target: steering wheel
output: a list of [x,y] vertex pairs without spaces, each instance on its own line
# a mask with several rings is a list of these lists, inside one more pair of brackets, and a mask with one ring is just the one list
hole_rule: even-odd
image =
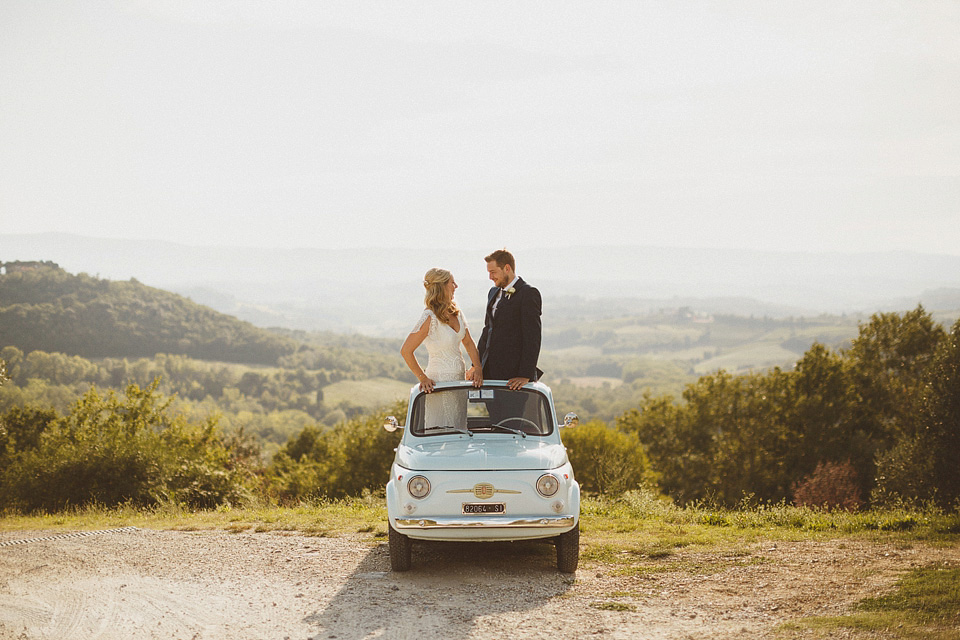
[[537,433],[540,431],[540,425],[534,421],[518,416],[505,418],[492,426],[497,427],[504,426],[504,422],[505,423],[512,421],[519,421],[527,423],[533,427]]

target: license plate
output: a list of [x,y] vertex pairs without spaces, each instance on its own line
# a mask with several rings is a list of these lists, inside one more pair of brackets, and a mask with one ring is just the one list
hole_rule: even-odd
[[505,512],[505,503],[463,503],[462,508],[462,514],[500,514]]

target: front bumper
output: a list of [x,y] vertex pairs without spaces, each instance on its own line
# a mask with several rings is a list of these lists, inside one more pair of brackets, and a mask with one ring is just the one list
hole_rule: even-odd
[[479,519],[449,517],[445,518],[413,518],[407,519],[397,517],[394,521],[394,528],[400,531],[411,528],[415,529],[460,528],[572,528],[576,522],[576,518],[572,515],[518,519],[502,516]]
[[551,538],[567,532],[576,526],[578,518],[573,515],[548,516],[521,518],[506,516],[492,516],[480,518],[459,517],[405,518],[392,518],[391,522],[394,529],[410,538],[424,540],[451,541],[492,541],[525,540]]

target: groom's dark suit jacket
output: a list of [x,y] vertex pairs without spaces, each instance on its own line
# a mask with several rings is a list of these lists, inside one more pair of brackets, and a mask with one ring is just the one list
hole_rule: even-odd
[[481,359],[484,379],[508,379],[522,376],[536,381],[542,373],[537,367],[541,343],[541,297],[539,291],[520,278],[514,286],[516,292],[508,298],[505,294],[497,305],[496,313],[492,314],[492,307],[500,288],[494,286],[488,294],[484,327],[478,342],[478,349]]

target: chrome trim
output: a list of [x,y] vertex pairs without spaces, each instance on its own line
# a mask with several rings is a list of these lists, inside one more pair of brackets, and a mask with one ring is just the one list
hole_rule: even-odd
[[[432,490],[432,485],[427,477],[421,474],[416,474],[409,478],[406,484],[408,494],[415,499],[421,500],[429,496]],[[413,493],[411,489],[411,484],[418,479],[422,479],[426,486],[426,492],[422,495],[419,496]]]
[[493,488],[491,484],[491,491],[490,495],[485,495],[487,494],[475,486],[473,489],[457,489],[447,490],[446,493],[451,494],[469,493],[472,494],[479,499],[486,499],[496,494],[521,494],[521,491],[501,489]]
[[[556,475],[552,473],[544,473],[536,480],[535,487],[539,495],[548,499],[556,495],[560,488],[561,484],[560,478]],[[540,483],[543,479],[548,477],[554,479],[556,487],[553,492],[548,494],[541,488]]]
[[391,415],[384,419],[383,428],[388,432],[392,432],[396,431],[399,427],[399,423],[396,417]]
[[453,517],[435,518],[394,518],[395,529],[446,529],[481,528],[545,528],[572,527],[575,523],[575,517],[571,515],[563,516],[548,516],[537,518],[516,519],[500,516],[489,516],[479,520]]

